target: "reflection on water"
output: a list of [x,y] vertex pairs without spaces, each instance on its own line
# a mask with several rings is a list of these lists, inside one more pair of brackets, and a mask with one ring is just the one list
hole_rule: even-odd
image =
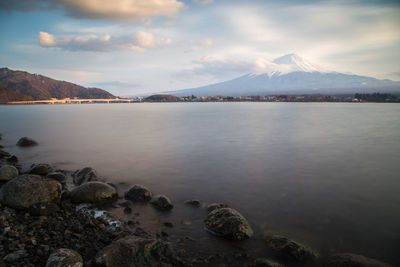
[[[176,205],[170,214],[161,214],[146,206],[136,207],[143,224],[160,225],[165,221],[173,221],[176,226],[173,231],[177,236],[186,233],[198,239],[200,244],[213,241],[205,250],[217,247],[236,246],[207,235],[201,227],[206,212],[182,205],[185,199],[200,199],[207,203],[226,202],[246,216],[256,230],[256,238],[247,242],[246,246],[264,250],[257,237],[265,229],[287,234],[320,249],[322,253],[339,252],[350,252],[362,254],[400,265],[398,257],[400,250],[400,184],[399,180],[400,166],[400,104],[288,103],[172,103],[168,104],[111,104],[36,106],[0,106],[0,117],[5,149],[17,155],[27,165],[34,162],[48,162],[59,168],[70,169],[92,166],[104,177],[118,184],[121,193],[135,183],[143,184],[154,192],[168,195]],[[39,146],[27,149],[18,148],[13,145],[21,136],[28,136],[40,142]]]

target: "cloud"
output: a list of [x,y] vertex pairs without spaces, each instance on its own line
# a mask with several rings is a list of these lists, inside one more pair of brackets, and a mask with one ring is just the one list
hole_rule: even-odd
[[112,37],[109,35],[92,35],[70,36],[55,36],[46,32],[40,32],[38,37],[40,45],[43,47],[57,47],[66,50],[77,51],[81,50],[86,51],[109,52],[119,50],[141,51],[162,46],[168,45],[172,42],[171,39],[163,38],[156,38],[153,34],[146,32],[140,31],[132,35],[116,37]]
[[202,4],[209,4],[214,2],[214,0],[193,0],[194,2]]
[[113,0],[111,1],[99,0],[25,0],[0,0],[0,10],[28,12],[37,9],[55,9],[61,7],[67,15],[75,18],[86,19],[102,19],[118,21],[129,20],[134,20],[140,18],[155,16],[165,16],[172,17],[176,16],[181,9],[185,8],[184,3],[176,0]]
[[185,51],[186,52],[192,52],[201,50],[205,48],[213,45],[213,40],[209,39],[206,39],[202,41],[196,45],[192,46],[190,49]]

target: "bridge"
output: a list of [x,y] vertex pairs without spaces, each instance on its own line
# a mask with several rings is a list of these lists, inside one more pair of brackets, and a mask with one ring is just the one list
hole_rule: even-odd
[[8,104],[73,104],[92,103],[130,103],[137,102],[136,100],[132,99],[122,99],[118,98],[112,99],[74,99],[66,98],[64,99],[55,99],[43,100],[23,101],[14,101],[6,103]]

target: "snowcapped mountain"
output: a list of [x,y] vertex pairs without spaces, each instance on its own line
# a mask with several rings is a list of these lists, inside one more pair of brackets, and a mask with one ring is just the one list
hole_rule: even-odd
[[295,54],[289,54],[278,58],[271,62],[264,60],[258,63],[259,67],[259,71],[241,76],[232,80],[200,87],[169,92],[167,93],[178,96],[193,95],[203,96],[222,95],[239,96],[281,94],[346,94],[372,92],[395,92],[400,93],[400,82],[396,82],[389,80],[381,80],[364,76],[345,74],[327,70]]

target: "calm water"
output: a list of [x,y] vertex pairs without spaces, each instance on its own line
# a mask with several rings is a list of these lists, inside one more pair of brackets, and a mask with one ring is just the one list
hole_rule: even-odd
[[[266,248],[259,238],[264,230],[281,233],[304,242],[326,254],[333,252],[348,252],[359,253],[400,266],[400,104],[267,103],[172,103],[168,104],[121,104],[0,106],[0,131],[4,136],[2,143],[6,150],[16,154],[27,168],[32,162],[48,162],[57,167],[72,170],[91,165],[102,176],[118,185],[121,194],[134,183],[144,184],[155,193],[167,194],[175,204],[175,209],[167,214],[158,212],[148,206],[135,207],[141,214],[138,218],[144,228],[161,229],[163,221],[172,221],[176,226],[171,230],[171,239],[186,235],[194,237],[193,246],[203,253],[225,249],[250,250],[253,255],[265,255]],[[182,204],[185,199],[200,199],[206,203],[225,202],[246,216],[255,230],[255,237],[246,242],[236,243],[227,242],[211,236],[204,231],[202,221],[205,217],[205,209],[195,209]],[[27,149],[18,148],[13,145],[22,136],[32,137],[41,145]],[[118,208],[115,213],[128,219]]]

